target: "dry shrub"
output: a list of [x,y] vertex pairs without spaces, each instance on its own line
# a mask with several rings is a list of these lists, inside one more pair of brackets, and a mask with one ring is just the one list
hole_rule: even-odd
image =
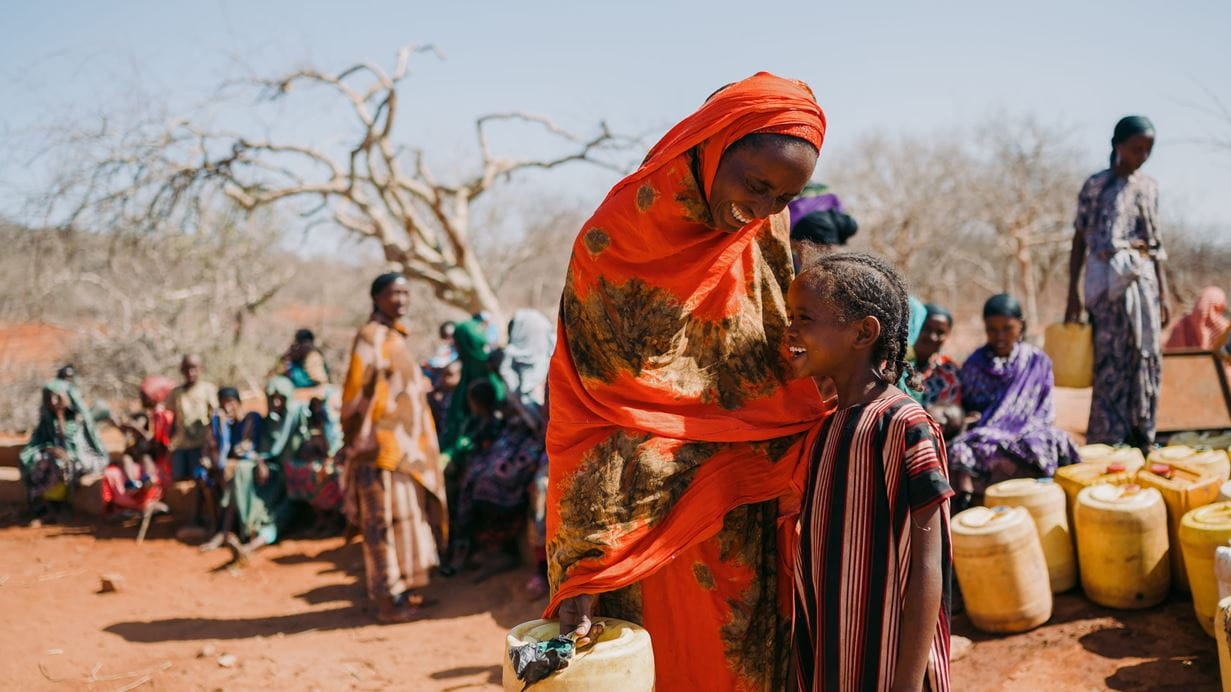
[[[1029,118],[997,117],[967,131],[916,134],[894,138],[878,135],[866,137],[822,160],[822,171],[861,227],[851,244],[884,255],[904,273],[914,294],[926,301],[944,305],[956,314],[955,333],[948,350],[962,357],[982,343],[981,305],[991,294],[1004,291],[1015,294],[1024,303],[1032,337],[1040,339],[1044,325],[1063,318],[1068,282],[1068,265],[1077,195],[1083,181],[1100,163],[1079,158],[1064,128]],[[1231,249],[1176,220],[1179,211],[1163,207],[1164,239],[1171,257],[1168,265],[1175,313],[1183,313],[1202,286],[1223,282],[1220,270],[1231,257]]]

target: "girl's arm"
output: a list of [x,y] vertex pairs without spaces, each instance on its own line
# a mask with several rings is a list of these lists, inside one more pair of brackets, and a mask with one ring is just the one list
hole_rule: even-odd
[[946,503],[941,502],[911,514],[911,567],[905,595],[893,689],[914,692],[921,689],[927,669],[929,654],[935,637],[942,596],[941,560],[943,523],[942,516]]

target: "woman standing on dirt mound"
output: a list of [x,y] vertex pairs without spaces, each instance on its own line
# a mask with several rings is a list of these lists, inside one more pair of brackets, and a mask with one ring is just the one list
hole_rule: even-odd
[[1151,154],[1156,130],[1150,120],[1139,115],[1122,118],[1114,128],[1109,168],[1088,178],[1079,195],[1070,263],[1069,295],[1065,321],[1080,322],[1083,307],[1077,284],[1085,264],[1085,305],[1094,333],[1094,385],[1087,437],[1089,443],[1128,444],[1143,448],[1153,445],[1161,374],[1160,332],[1170,322],[1164,261],[1166,257],[1158,223],[1158,184],[1139,170]]
[[780,689],[785,683],[790,590],[787,556],[804,468],[800,460],[804,435],[827,411],[812,381],[790,381],[782,344],[787,323],[784,296],[793,275],[786,207],[812,176],[825,129],[825,117],[806,84],[761,73],[721,89],[652,148],[638,171],[616,184],[575,241],[562,299],[559,343],[550,367],[548,556],[553,595],[546,612],[586,639],[597,635],[589,617],[598,614],[640,622],[653,636],[658,689]]
[[409,298],[407,279],[400,274],[390,272],[374,279],[370,292],[374,305],[371,317],[356,335],[343,391],[341,419],[346,447],[338,454],[345,464],[347,515],[362,531],[367,593],[377,603],[379,620],[389,623],[410,621],[425,602],[417,590],[428,584],[429,570],[439,564],[437,545],[442,545],[446,520],[444,479],[440,467],[436,432],[426,399],[427,383],[408,347],[405,329],[399,320],[405,315]]

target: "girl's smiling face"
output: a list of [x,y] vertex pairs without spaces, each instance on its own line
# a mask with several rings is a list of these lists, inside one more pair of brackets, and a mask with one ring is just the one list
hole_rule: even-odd
[[786,335],[790,367],[795,378],[830,376],[845,366],[851,354],[851,347],[858,335],[860,321],[842,326],[837,311],[830,303],[800,281],[794,281],[790,287],[787,298],[788,318],[790,322]]

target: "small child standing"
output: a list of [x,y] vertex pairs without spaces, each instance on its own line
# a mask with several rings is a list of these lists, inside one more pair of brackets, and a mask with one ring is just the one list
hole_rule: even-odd
[[800,690],[948,690],[950,548],[948,502],[953,493],[946,478],[946,457],[941,430],[919,405],[894,385],[906,370],[909,312],[906,288],[893,269],[877,258],[863,253],[839,253],[820,257],[805,267],[788,291],[788,342],[794,376],[829,380],[837,394],[837,409],[823,424],[812,454],[800,517],[800,543],[796,557],[794,644]]

